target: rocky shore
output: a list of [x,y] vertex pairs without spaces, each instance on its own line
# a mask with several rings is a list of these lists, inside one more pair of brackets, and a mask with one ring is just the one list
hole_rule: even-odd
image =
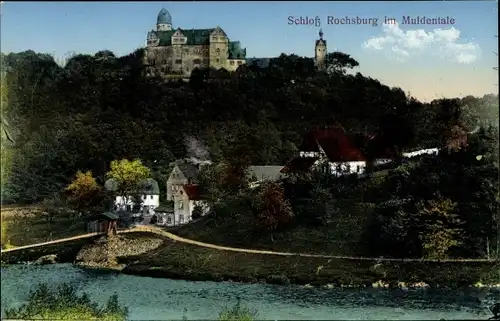
[[145,253],[157,248],[163,243],[163,239],[151,234],[133,233],[135,234],[126,234],[111,236],[110,237],[104,236],[87,245],[83,246],[77,255],[74,264],[88,268],[107,268],[117,270],[123,269],[126,265],[119,263],[119,257],[128,257]]

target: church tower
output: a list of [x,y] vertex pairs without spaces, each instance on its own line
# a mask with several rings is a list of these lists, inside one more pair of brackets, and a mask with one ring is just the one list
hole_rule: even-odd
[[157,17],[156,31],[168,31],[172,30],[172,19],[170,13],[164,7],[159,13]]
[[327,45],[326,40],[323,39],[323,34],[322,29],[320,29],[319,34],[319,40],[316,40],[315,45],[315,63],[318,70],[326,70],[326,63]]

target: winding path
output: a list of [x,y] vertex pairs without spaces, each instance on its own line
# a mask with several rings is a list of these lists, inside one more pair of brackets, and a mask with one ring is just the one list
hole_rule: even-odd
[[[500,259],[446,259],[442,260],[430,259],[423,259],[405,258],[401,259],[395,258],[355,257],[357,256],[336,256],[315,254],[280,252],[264,250],[237,248],[217,245],[193,240],[178,236],[159,227],[147,226],[137,226],[131,229],[118,231],[118,234],[138,232],[151,232],[165,237],[175,242],[179,242],[217,250],[268,255],[291,256],[331,259],[354,260],[358,260],[380,262],[386,261],[401,262],[465,262],[500,262]],[[102,233],[89,233],[72,237],[46,242],[30,245],[22,246],[4,250],[1,250],[1,253],[9,252],[66,242],[79,239],[89,238],[104,234]]]

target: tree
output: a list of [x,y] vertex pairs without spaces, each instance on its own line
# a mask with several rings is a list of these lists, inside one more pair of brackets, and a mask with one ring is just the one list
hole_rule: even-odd
[[98,184],[90,171],[84,172],[78,171],[74,180],[65,189],[69,203],[77,212],[80,216],[84,214],[103,207],[104,196],[102,188]]
[[463,223],[457,214],[457,204],[448,199],[443,199],[439,200],[431,200],[424,202],[417,203],[417,212],[420,228],[420,235],[422,242],[424,257],[431,259],[444,259],[448,258],[450,248],[455,247],[461,244],[462,231],[461,226]]
[[262,187],[256,198],[255,210],[258,228],[270,232],[271,241],[274,241],[273,236],[273,232],[285,226],[293,221],[294,215],[290,203],[286,200],[283,187],[279,184],[275,183],[265,183]]
[[106,174],[107,178],[115,180],[117,184],[116,191],[122,198],[127,205],[132,196],[137,193],[140,181],[151,176],[150,170],[142,164],[141,160],[135,160],[131,161],[124,159],[119,161],[117,160],[112,161],[110,167],[110,171]]
[[338,73],[345,74],[348,69],[352,69],[359,66],[358,62],[348,54],[340,52],[333,52],[327,54],[325,59],[329,74],[330,73]]

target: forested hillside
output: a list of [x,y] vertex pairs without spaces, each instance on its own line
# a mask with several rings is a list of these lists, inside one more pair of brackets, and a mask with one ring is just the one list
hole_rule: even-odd
[[145,79],[141,74],[142,49],[128,55],[116,58],[110,51],[102,51],[92,55],[76,55],[63,67],[56,64],[51,56],[30,51],[2,55],[2,116],[15,143],[3,139],[2,158],[2,194],[5,202],[33,202],[49,197],[67,184],[78,170],[91,170],[100,181],[112,160],[124,158],[139,158],[161,178],[161,173],[171,161],[193,152],[192,144],[204,158],[208,149],[211,160],[240,158],[254,165],[284,164],[294,153],[302,135],[314,126],[339,123],[352,135],[359,133],[371,135],[377,133],[383,136],[386,145],[402,150],[449,145],[463,134],[491,121],[498,121],[498,96],[486,96],[482,98],[445,99],[426,104],[406,95],[402,88],[391,88],[361,74],[349,75],[345,70],[358,64],[349,56],[338,52],[329,56],[330,73],[316,73],[312,59],[284,55],[271,61],[268,68],[242,66],[236,73],[209,70],[195,71],[189,83],[166,83],[159,79]]

